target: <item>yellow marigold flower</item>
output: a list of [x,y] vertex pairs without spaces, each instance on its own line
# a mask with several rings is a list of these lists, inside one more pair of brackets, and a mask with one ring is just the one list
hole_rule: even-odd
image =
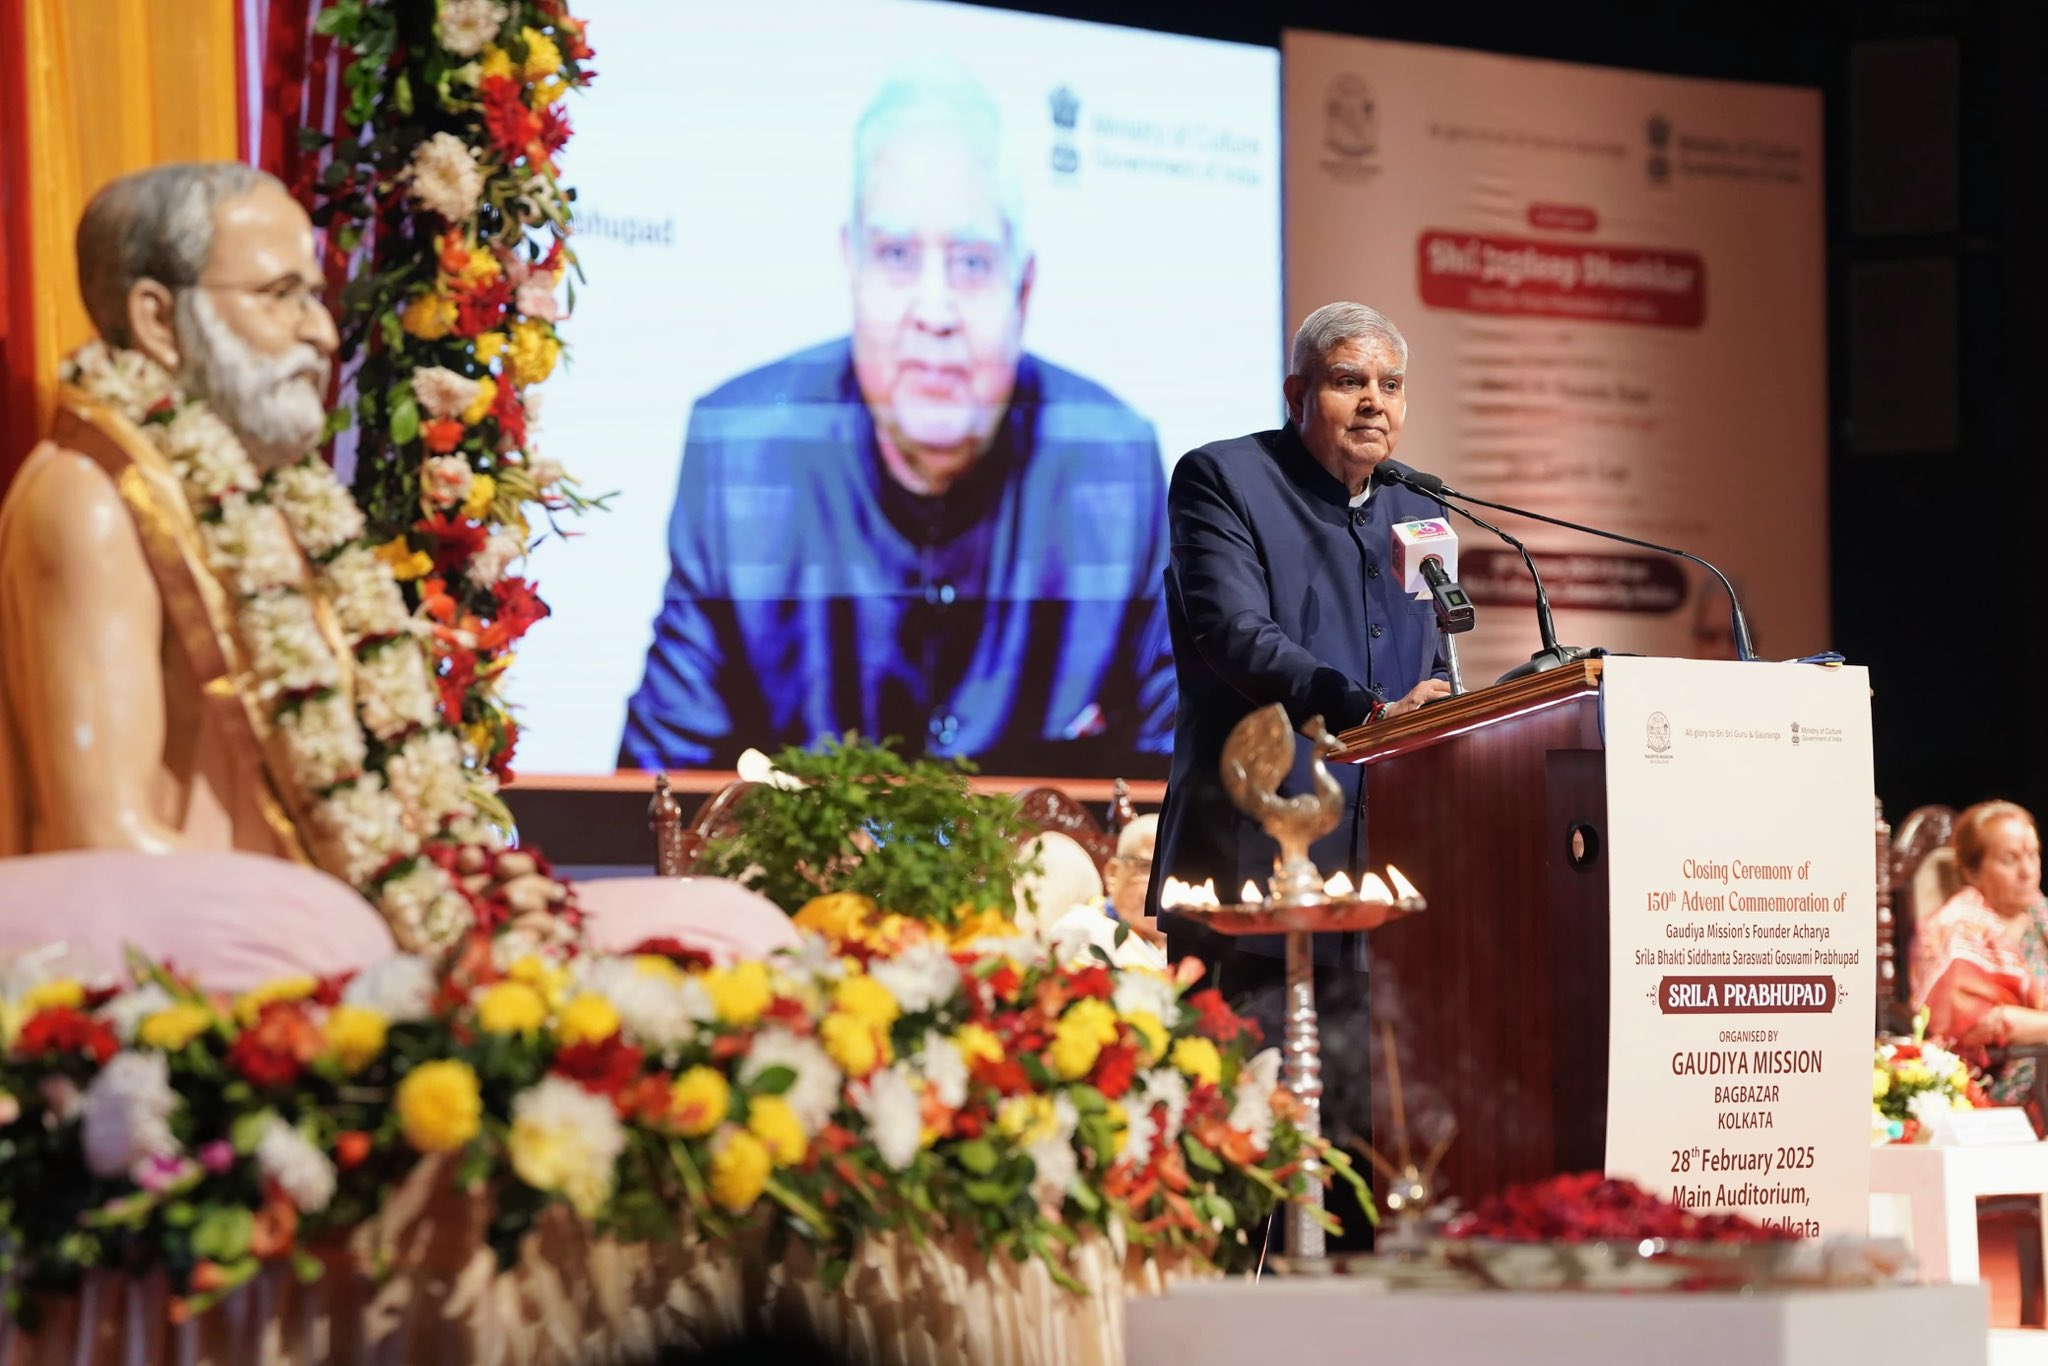
[[753,1205],[764,1189],[772,1168],[772,1160],[768,1149],[762,1141],[747,1131],[735,1128],[726,1131],[714,1145],[709,1168],[709,1181],[714,1201],[731,1213],[741,1213]]
[[264,983],[239,997],[236,1003],[236,1014],[244,1025],[253,1024],[264,1006],[276,1002],[302,1000],[312,995],[319,985],[311,975],[297,975]]
[[396,1090],[395,1101],[405,1138],[415,1149],[423,1153],[453,1152],[468,1143],[479,1131],[482,1107],[478,1077],[469,1065],[456,1059],[423,1063],[406,1076]]
[[511,980],[524,983],[536,989],[553,1004],[558,1001],[568,980],[568,973],[566,968],[537,954],[525,954],[514,960],[506,969],[506,976]]
[[517,74],[513,63],[508,53],[495,44],[489,44],[484,48],[479,64],[480,80],[496,76],[511,77]]
[[495,741],[493,729],[488,722],[479,720],[465,727],[463,731],[464,742],[472,754],[482,756],[489,753]]
[[452,329],[457,319],[457,310],[454,302],[437,292],[429,291],[416,296],[407,304],[401,315],[401,324],[405,331],[422,340],[435,341],[446,337]]
[[1084,1076],[1094,1067],[1102,1047],[1117,1039],[1117,1019],[1113,1009],[1101,1000],[1087,998],[1074,1003],[1057,1022],[1048,1056],[1056,1072],[1065,1080],[1075,1080]]
[[1028,1147],[1052,1138],[1058,1133],[1058,1115],[1051,1098],[1043,1095],[1014,1096],[1004,1101],[997,1115],[998,1131],[1022,1147]]
[[561,1009],[556,1028],[557,1037],[564,1044],[601,1043],[619,1032],[621,1021],[616,1008],[604,997],[593,994],[585,994],[572,999]]
[[487,285],[503,276],[503,269],[496,255],[487,248],[479,247],[469,251],[460,275],[461,281],[467,286]]
[[895,997],[883,983],[864,973],[848,974],[839,981],[833,992],[833,1003],[836,1008],[884,1030],[901,1016],[901,1008]]
[[742,1026],[753,1024],[773,1000],[767,966],[757,961],[743,961],[728,969],[713,969],[703,974],[702,982],[721,1023]]
[[544,382],[553,371],[561,352],[561,345],[550,325],[537,319],[528,318],[515,323],[510,330],[508,371],[515,385],[526,386]]
[[824,936],[836,944],[863,943],[872,931],[878,908],[870,898],[850,892],[833,892],[812,898],[795,914],[794,923],[801,929]]
[[554,75],[562,68],[562,57],[559,47],[550,37],[531,27],[526,27],[520,32],[528,50],[523,72],[527,81],[538,82]]
[[416,580],[434,569],[432,557],[422,551],[412,551],[404,536],[400,535],[374,548],[374,553],[390,567],[395,577],[402,582]]
[[[491,412],[497,393],[497,384],[493,377],[485,375],[477,380],[477,394],[471,402],[459,415],[464,425],[473,426],[480,422]],[[481,485],[488,490],[494,490],[495,482],[490,476],[479,472],[473,475],[471,502],[476,500],[476,486]],[[492,495],[487,491],[479,507],[487,507]],[[481,514],[468,511],[466,504],[464,513],[473,517]]]
[[1881,1099],[1889,1093],[1891,1083],[1889,1073],[1882,1066],[1874,1068],[1873,1087],[1872,1095],[1873,1101]]
[[531,93],[530,102],[533,109],[540,111],[564,97],[570,89],[569,83],[558,78],[549,78],[537,84]]
[[365,1007],[343,1004],[330,1011],[325,1027],[326,1041],[346,1072],[352,1074],[362,1070],[384,1050],[387,1034],[387,1019],[380,1011]]
[[819,1038],[829,1057],[851,1077],[864,1078],[884,1061],[882,1054],[882,1042],[875,1027],[863,1019],[835,1010],[826,1016],[819,1026]]
[[1204,1082],[1214,1085],[1220,1084],[1221,1070],[1221,1057],[1215,1044],[1206,1038],[1188,1037],[1175,1041],[1171,1053],[1171,1060],[1174,1067],[1196,1082]]
[[461,507],[461,515],[467,519],[482,520],[495,499],[496,485],[490,474],[474,473],[472,477],[469,491]]
[[747,1129],[766,1146],[775,1167],[787,1167],[801,1162],[806,1152],[807,1140],[801,1123],[788,1103],[781,1096],[761,1095],[749,1100]]
[[688,976],[673,959],[657,954],[640,954],[633,959],[634,970],[640,975],[658,978],[672,985],[679,985],[687,980]]
[[1110,1156],[1112,1160],[1122,1154],[1128,1143],[1128,1113],[1121,1103],[1114,1101],[1109,1101],[1106,1112],[1112,1127],[1112,1150]]
[[980,938],[1015,938],[1021,933],[1012,918],[993,908],[987,908],[969,915],[954,926],[949,937],[952,947],[960,947]]
[[211,1011],[197,1003],[180,1002],[150,1014],[141,1021],[135,1037],[142,1046],[173,1052],[181,1050],[212,1026],[215,1017]]
[[686,1136],[700,1137],[713,1131],[725,1120],[730,1108],[730,1085],[722,1073],[702,1065],[691,1068],[678,1077],[671,1087],[672,1111],[678,1130]]
[[977,1061],[999,1062],[1004,1056],[1002,1045],[996,1035],[984,1025],[971,1022],[962,1025],[953,1037],[952,1041],[964,1060],[970,1067]]
[[526,982],[508,979],[492,985],[479,995],[476,1003],[478,1026],[488,1033],[504,1035],[537,1033],[545,1024],[548,1012],[548,1003],[540,990]]
[[1124,1020],[1139,1038],[1147,1065],[1155,1065],[1165,1054],[1169,1041],[1169,1035],[1163,1023],[1155,1013],[1148,1011],[1132,1011],[1124,1016]]
[[474,354],[479,363],[487,365],[493,362],[502,351],[507,340],[504,332],[495,330],[479,334],[474,340]]
[[85,1002],[85,990],[80,982],[67,978],[57,978],[41,982],[30,988],[23,996],[21,1003],[24,1014],[32,1014],[43,1009],[56,1008],[80,1009]]
[[1931,1070],[1924,1062],[1916,1059],[1906,1061],[1900,1064],[1897,1070],[1897,1080],[1903,1085],[1918,1088],[1924,1088],[1932,1085],[1935,1079]]

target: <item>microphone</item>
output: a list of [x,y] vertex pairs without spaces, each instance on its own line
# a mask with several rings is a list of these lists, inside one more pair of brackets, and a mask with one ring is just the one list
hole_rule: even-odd
[[1440,636],[1452,695],[1466,693],[1455,637],[1475,625],[1475,612],[1468,594],[1455,581],[1458,538],[1445,521],[1416,519],[1392,525],[1393,573],[1402,581],[1403,590],[1418,599],[1431,598]]
[[1533,654],[1528,662],[1505,673],[1496,682],[1504,682],[1561,667],[1587,654],[1585,648],[1559,644],[1551,605],[1538,569],[1526,546],[1516,537],[1465,508],[1445,501],[1443,494],[1450,492],[1440,479],[1418,472],[1404,472],[1383,461],[1375,469],[1373,477],[1377,483],[1405,487],[1429,498],[1493,534],[1518,551],[1531,577],[1535,592],[1535,605],[1542,648]]
[[1704,558],[1687,551],[1463,493],[1449,486],[1442,479],[1416,471],[1404,477],[1383,463],[1375,469],[1375,477],[1386,476],[1385,482],[1400,483],[1443,504],[1444,495],[1581,533],[1626,544],[1692,562],[1704,568],[1718,580],[1729,600],[1733,638],[1740,661],[1754,661],[1756,657],[1748,625],[1732,583],[1724,573]]

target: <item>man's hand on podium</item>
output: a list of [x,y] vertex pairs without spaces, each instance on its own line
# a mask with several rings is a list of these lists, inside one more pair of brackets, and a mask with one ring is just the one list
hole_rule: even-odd
[[1451,695],[1450,684],[1443,679],[1430,678],[1424,680],[1404,697],[1387,705],[1381,714],[1382,718],[1390,718],[1420,709],[1424,704]]

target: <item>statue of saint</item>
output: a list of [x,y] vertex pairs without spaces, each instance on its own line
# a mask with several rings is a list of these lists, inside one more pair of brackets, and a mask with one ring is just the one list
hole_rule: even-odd
[[487,812],[496,808],[487,780],[466,770],[455,734],[443,721],[431,652],[388,567],[365,540],[362,512],[317,454],[337,333],[326,309],[309,218],[274,177],[236,163],[161,166],[113,181],[88,204],[77,237],[81,291],[98,336],[68,362],[54,433],[31,454],[0,505],[0,856],[67,849],[244,849],[311,863],[357,886],[384,914],[404,947],[441,948],[491,918],[546,916],[565,894],[528,855],[505,852]]

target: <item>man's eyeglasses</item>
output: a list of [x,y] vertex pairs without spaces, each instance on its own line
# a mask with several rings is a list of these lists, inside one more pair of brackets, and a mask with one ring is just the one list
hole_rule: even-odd
[[[949,288],[961,292],[973,292],[1003,285],[1008,282],[1009,266],[1007,251],[997,243],[967,241],[950,243],[943,246],[945,279]],[[912,286],[924,275],[927,247],[920,239],[871,231],[865,232],[862,256],[867,267],[892,285]]]
[[297,277],[283,277],[264,285],[243,285],[202,283],[196,287],[215,292],[244,294],[254,299],[263,307],[280,317],[303,318],[308,312],[322,303],[321,289]]

